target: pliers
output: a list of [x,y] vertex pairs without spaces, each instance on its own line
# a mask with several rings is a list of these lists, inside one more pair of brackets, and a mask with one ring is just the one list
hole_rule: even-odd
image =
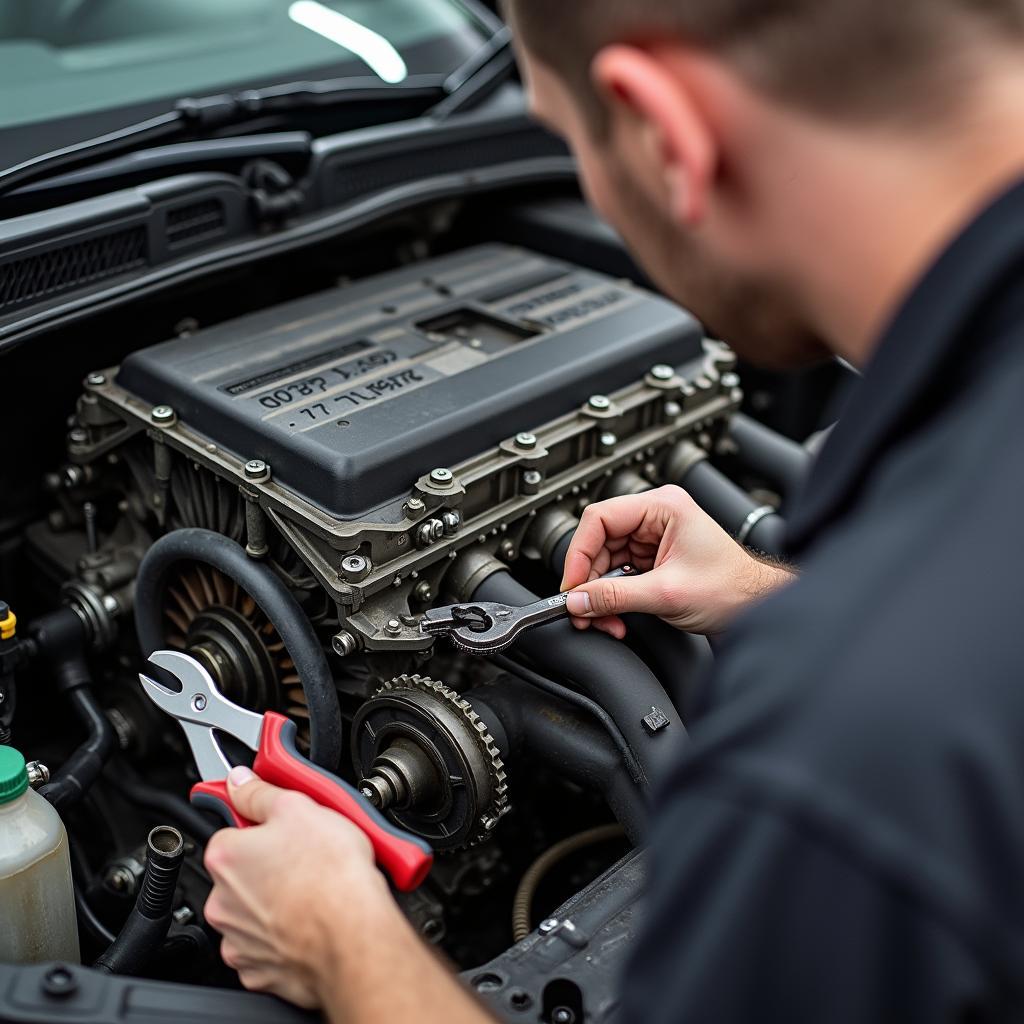
[[[420,631],[431,636],[448,636],[460,650],[479,656],[495,655],[510,647],[524,631],[567,616],[567,592],[520,607],[490,602],[478,602],[434,608],[425,612],[419,624]],[[603,580],[635,576],[639,572],[631,565],[625,565],[605,575]]]
[[387,873],[399,890],[408,892],[418,887],[432,867],[433,854],[429,844],[391,825],[354,787],[302,756],[295,746],[296,723],[276,712],[257,714],[235,705],[217,690],[205,668],[191,656],[176,651],[159,651],[150,656],[149,662],[182,684],[179,692],[142,673],[139,679],[146,694],[159,708],[178,720],[190,745],[202,781],[191,789],[191,803],[219,814],[228,825],[243,828],[253,824],[240,816],[231,804],[225,779],[232,766],[221,749],[214,730],[229,734],[256,752],[253,769],[262,779],[278,787],[304,793],[320,805],[340,813],[362,830],[370,839],[378,866]]

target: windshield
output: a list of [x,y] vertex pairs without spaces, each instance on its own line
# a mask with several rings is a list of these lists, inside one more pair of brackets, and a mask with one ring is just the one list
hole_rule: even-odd
[[265,85],[294,78],[366,75],[397,84],[412,74],[448,72],[474,51],[489,33],[460,0],[0,0],[0,128],[72,117],[155,100],[207,94],[236,86]]

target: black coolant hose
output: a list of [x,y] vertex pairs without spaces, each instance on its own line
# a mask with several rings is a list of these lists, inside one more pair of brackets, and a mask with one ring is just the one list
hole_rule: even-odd
[[[626,646],[605,635],[593,631],[579,632],[567,620],[561,620],[521,634],[516,644],[516,654],[524,654],[546,674],[557,679],[569,679],[575,686],[608,712],[622,733],[641,768],[646,786],[663,775],[686,742],[687,734],[681,718],[660,683],[644,662]],[[522,606],[536,602],[539,598],[519,583],[506,571],[496,571],[477,586],[471,600]]]
[[124,975],[137,975],[160,950],[165,939],[171,922],[176,886],[185,850],[183,837],[177,830],[168,826],[159,826],[150,832],[147,842],[147,858],[145,872],[137,900],[124,925],[114,941],[93,965],[98,970],[108,973]]
[[785,499],[790,500],[801,490],[810,472],[814,456],[801,445],[744,414],[736,414],[730,422],[730,437],[736,445],[741,462],[763,476],[780,490]]
[[643,838],[647,820],[647,803],[630,776],[616,747],[603,729],[584,712],[571,705],[550,697],[523,680],[506,676],[471,691],[467,696],[483,717],[500,721],[510,747],[510,755],[527,763],[542,763],[564,778],[588,790],[602,794],[610,810],[635,844]]
[[96,780],[116,746],[116,734],[94,694],[91,676],[85,658],[85,632],[83,623],[72,609],[63,608],[34,621],[29,632],[35,654],[41,657],[52,676],[58,693],[64,695],[74,713],[86,730],[86,740],[77,747],[40,792],[60,812],[77,803]]
[[153,544],[141,561],[136,581],[135,612],[137,635],[143,654],[147,656],[164,645],[163,610],[164,587],[170,568],[183,561],[199,562],[213,567],[230,578],[252,597],[278,632],[295,666],[308,706],[312,762],[334,771],[339,764],[342,750],[341,714],[336,689],[324,652],[309,620],[283,582],[266,566],[251,559],[240,545],[218,533],[201,529],[190,528],[172,531]]
[[[771,506],[759,506],[748,494],[709,462],[702,452],[689,457],[685,454],[679,461],[682,467],[677,481],[708,514],[741,543],[752,549],[771,556],[781,556],[784,550],[786,525],[785,520]],[[681,449],[684,453],[695,450],[692,445],[685,444]]]

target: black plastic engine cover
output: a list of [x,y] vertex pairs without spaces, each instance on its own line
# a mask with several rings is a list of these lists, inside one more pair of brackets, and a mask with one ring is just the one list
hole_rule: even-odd
[[572,411],[596,392],[619,389],[642,377],[654,363],[682,364],[701,355],[702,330],[696,320],[667,301],[622,282],[514,247],[488,245],[445,256],[254,314],[130,355],[119,370],[118,384],[151,404],[170,404],[188,426],[245,460],[257,458],[270,463],[276,480],[339,519],[354,518],[407,492],[419,477],[439,465],[451,466],[513,435]]

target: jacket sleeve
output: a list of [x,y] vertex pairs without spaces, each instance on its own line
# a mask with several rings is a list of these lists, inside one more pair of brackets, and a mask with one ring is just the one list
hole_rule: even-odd
[[984,1006],[982,993],[992,991],[969,952],[943,924],[861,864],[852,863],[825,838],[724,787],[701,783],[663,801],[652,844],[652,870],[644,928],[624,978],[620,1019],[629,1024],[756,1024],[815,1022],[838,1024],[1001,1019],[996,1007]]

